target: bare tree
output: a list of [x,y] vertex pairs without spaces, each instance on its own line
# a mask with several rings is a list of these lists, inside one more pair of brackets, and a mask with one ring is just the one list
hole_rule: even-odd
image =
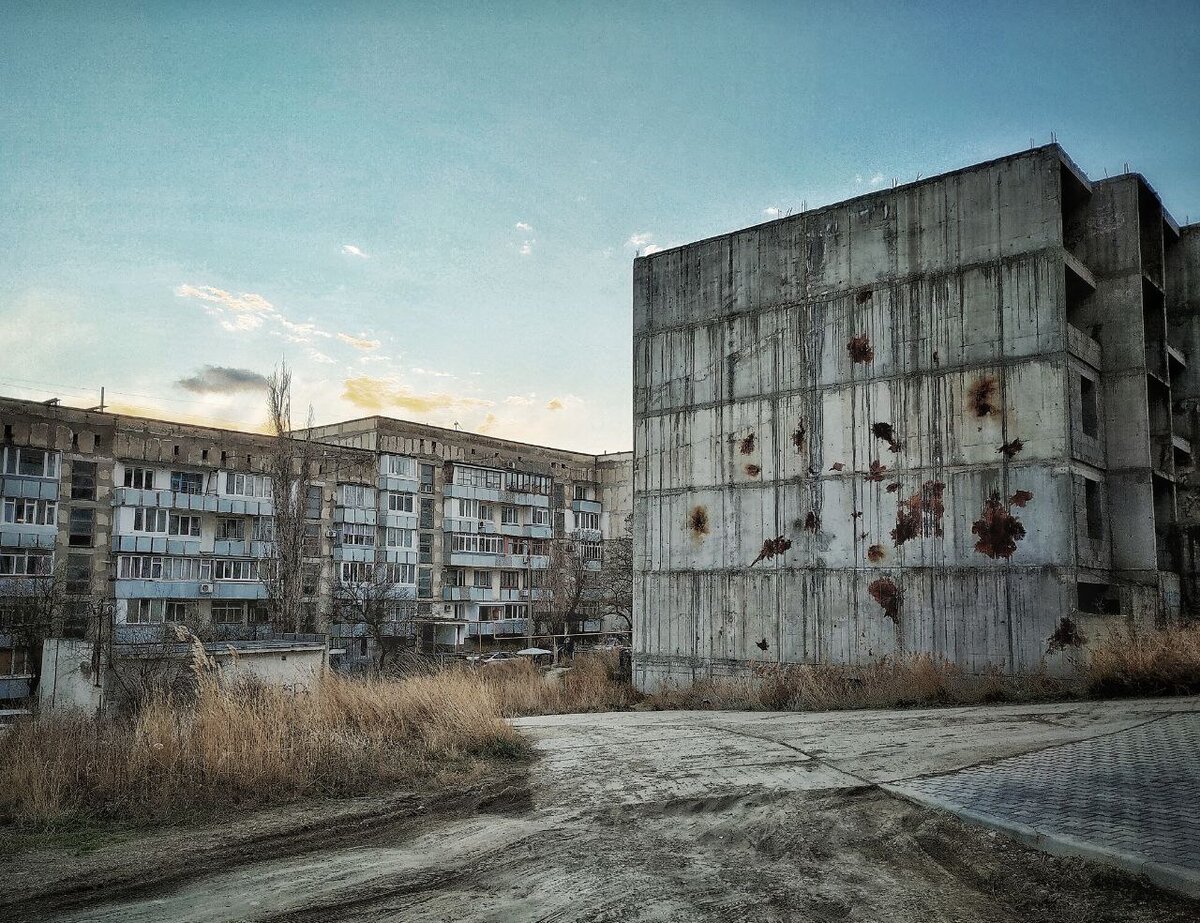
[[331,590],[332,619],[342,624],[363,625],[374,641],[378,656],[377,668],[382,670],[386,664],[388,653],[401,646],[412,631],[417,611],[414,588],[396,581],[398,565],[363,563],[361,569],[362,580],[345,579],[339,574]]
[[534,589],[539,591],[530,602],[536,634],[555,636],[566,634],[569,627],[579,620],[582,605],[594,578],[594,574],[574,540],[566,538],[549,539],[549,561],[546,569],[532,572],[535,578]]
[[622,535],[605,540],[602,547],[602,563],[600,571],[595,575],[594,590],[602,615],[623,621],[627,631],[632,632],[633,610],[633,554],[632,515],[626,517],[626,528]]
[[300,632],[304,626],[304,569],[305,511],[309,488],[318,456],[311,435],[312,413],[309,409],[308,429],[296,434],[292,427],[292,374],[286,363],[282,363],[268,379],[268,407],[274,442],[268,463],[274,514],[269,556],[259,567],[259,578],[266,588],[273,626],[278,630]]
[[62,573],[55,571],[43,575],[5,578],[0,584],[0,635],[8,635],[13,649],[25,651],[28,659],[29,671],[34,676],[30,687],[35,690],[40,673],[41,650],[44,641],[57,633],[62,624],[66,600]]

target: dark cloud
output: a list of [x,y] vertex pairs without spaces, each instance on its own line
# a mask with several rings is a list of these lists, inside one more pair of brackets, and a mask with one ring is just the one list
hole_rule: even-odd
[[265,390],[267,384],[266,377],[256,372],[245,369],[206,365],[195,375],[178,380],[176,384],[183,389],[196,393],[230,393]]

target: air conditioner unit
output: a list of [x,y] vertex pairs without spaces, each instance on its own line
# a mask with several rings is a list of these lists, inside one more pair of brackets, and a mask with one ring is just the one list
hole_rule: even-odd
[[204,582],[199,584],[199,592],[203,595],[211,595],[213,591],[213,584],[210,582]]

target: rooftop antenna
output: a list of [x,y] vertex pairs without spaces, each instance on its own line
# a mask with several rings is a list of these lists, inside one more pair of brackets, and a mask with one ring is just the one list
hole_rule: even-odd
[[104,412],[105,408],[105,390],[103,385],[100,390],[100,401],[99,406],[88,408],[88,411],[95,411]]
[[1051,132],[1051,143],[1052,143],[1056,144],[1057,142],[1056,132],[1053,129]]
[[454,429],[457,431],[460,429],[460,425],[458,421],[454,421],[453,424]]
[[1123,165],[1123,172],[1128,174],[1129,170],[1129,166],[1128,162],[1124,162]]
[[1030,137],[1030,149],[1032,149],[1036,146],[1035,143],[1035,139],[1032,137]]

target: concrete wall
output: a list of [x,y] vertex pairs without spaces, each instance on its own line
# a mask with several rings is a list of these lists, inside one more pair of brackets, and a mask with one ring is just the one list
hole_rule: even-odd
[[102,681],[94,665],[94,647],[91,641],[52,638],[44,641],[42,653],[41,674],[38,686],[38,700],[41,709],[77,710],[95,714],[100,707],[103,697]]
[[[1059,620],[1074,611],[1081,553],[1089,566],[1106,566],[1109,532],[1080,552],[1077,530],[1081,485],[1072,463],[1079,371],[1096,353],[1085,336],[1068,349],[1064,186],[1089,194],[1086,182],[1056,145],[639,259],[634,270],[636,679],[644,687],[782,662],[859,663],[902,651],[933,651],[969,669],[1026,669],[1061,660],[1046,649]],[[1102,442],[1077,440],[1085,457],[1097,462]]]

